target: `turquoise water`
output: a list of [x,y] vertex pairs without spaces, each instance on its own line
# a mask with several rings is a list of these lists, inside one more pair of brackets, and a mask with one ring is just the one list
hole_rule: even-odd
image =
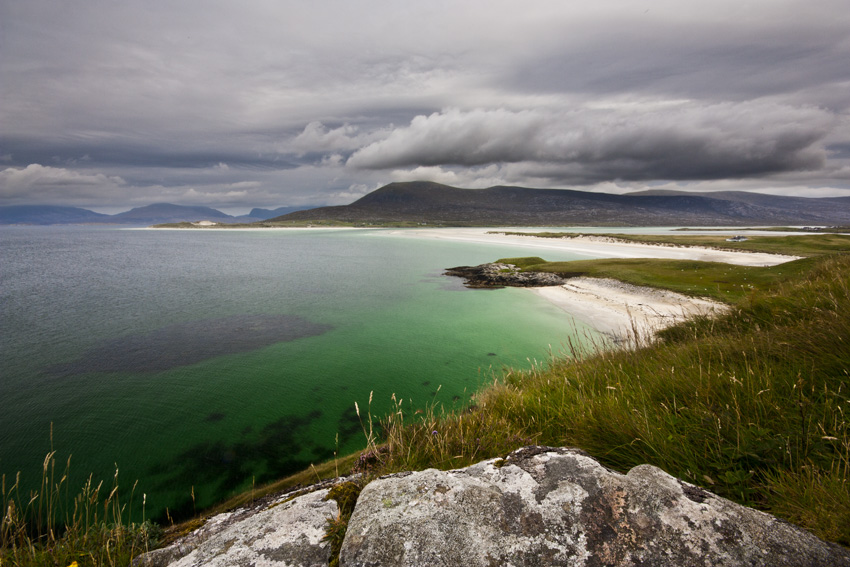
[[[395,237],[379,230],[287,231],[158,231],[71,227],[14,227],[0,229],[0,472],[40,480],[41,463],[50,447],[50,428],[60,462],[72,455],[72,481],[79,484],[90,473],[109,482],[117,464],[122,487],[138,482],[137,493],[147,493],[147,516],[185,513],[203,507],[247,487],[286,475],[332,457],[338,441],[341,455],[361,448],[365,439],[353,403],[365,408],[373,391],[372,414],[387,412],[393,393],[421,407],[435,399],[449,406],[464,404],[473,392],[503,366],[523,367],[561,351],[568,339],[591,331],[525,289],[466,290],[459,281],[442,275],[443,268],[529,254],[529,249]],[[548,255],[549,260],[573,259]]]

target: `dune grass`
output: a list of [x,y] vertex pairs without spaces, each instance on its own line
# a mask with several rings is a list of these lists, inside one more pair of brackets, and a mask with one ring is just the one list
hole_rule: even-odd
[[[50,451],[43,462],[41,483],[39,489],[25,494],[20,492],[20,473],[12,480],[2,476],[2,518],[0,522],[0,565],[21,566],[127,566],[133,557],[157,546],[160,529],[149,521],[131,522],[135,485],[127,502],[122,502],[119,496],[118,469],[109,483],[95,482],[90,476],[79,491],[73,491],[68,483],[70,457],[62,469],[57,469],[56,452]],[[141,499],[144,508],[145,495]]]
[[732,312],[716,320],[700,319],[666,330],[654,344],[634,350],[599,350],[591,355],[552,359],[549,363],[525,372],[510,371],[476,396],[473,406],[462,412],[448,412],[435,405],[419,416],[410,416],[401,403],[382,422],[387,451],[382,472],[434,467],[446,469],[465,466],[486,458],[499,456],[528,443],[582,448],[606,465],[622,472],[645,462],[730,499],[771,512],[807,528],[823,538],[850,546],[850,430],[847,419],[850,408],[850,257],[838,256],[817,260],[804,275],[775,283],[765,291],[751,291]]
[[816,264],[815,258],[806,258],[768,267],[743,266],[716,262],[706,262],[690,260],[644,259],[605,259],[562,262],[547,262],[537,257],[527,258],[505,258],[498,261],[514,264],[526,271],[550,272],[576,276],[611,278],[636,285],[668,289],[685,295],[706,297],[727,303],[737,303],[753,291],[802,277]]
[[[134,486],[127,502],[121,502],[117,469],[110,483],[95,482],[90,476],[79,491],[75,492],[69,485],[70,458],[58,472],[55,450],[45,457],[39,490],[24,493],[20,492],[20,473],[13,479],[1,478],[3,515],[0,525],[0,567],[8,565],[17,567],[66,566],[76,563],[78,567],[99,566],[127,566],[138,554],[166,545],[203,525],[207,517],[253,503],[267,495],[313,484],[346,473],[355,464],[358,454],[350,455],[311,467],[301,472],[232,497],[189,520],[163,527],[144,520],[140,523],[133,522],[132,502],[140,500]],[[146,497],[143,493],[141,500],[143,506]]]

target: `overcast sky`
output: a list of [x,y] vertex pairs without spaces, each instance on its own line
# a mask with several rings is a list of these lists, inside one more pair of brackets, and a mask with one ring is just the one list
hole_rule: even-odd
[[846,0],[597,0],[593,2],[472,0],[315,0],[147,0],[143,2],[112,0],[1,0],[0,5],[0,204],[62,204],[113,212],[156,202],[209,205],[235,214],[255,207],[345,204],[391,181],[424,179],[473,189],[501,184],[622,192],[656,188],[684,190],[748,190],[805,196],[850,196],[850,12]]

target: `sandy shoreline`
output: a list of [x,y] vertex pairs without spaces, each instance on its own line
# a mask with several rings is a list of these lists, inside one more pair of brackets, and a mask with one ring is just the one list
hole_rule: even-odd
[[[695,316],[719,314],[729,309],[728,305],[703,298],[690,297],[670,291],[632,285],[611,279],[581,277],[570,279],[568,283],[561,286],[527,288],[574,317],[613,339],[616,343],[627,344],[634,340],[650,339],[655,332]],[[494,229],[459,229],[413,229],[405,231],[391,231],[395,235],[455,241],[488,243],[527,247],[530,255],[545,254],[546,250],[572,253],[594,258],[647,258],[680,259],[721,262],[749,266],[772,266],[796,259],[798,257],[758,253],[729,251],[706,248],[666,246],[619,242],[593,236],[564,239],[555,239],[489,233]]]
[[691,297],[665,290],[631,285],[612,279],[578,277],[561,286],[528,288],[536,294],[620,344],[650,339],[657,331],[695,316],[719,314],[729,309],[727,305],[706,299]]

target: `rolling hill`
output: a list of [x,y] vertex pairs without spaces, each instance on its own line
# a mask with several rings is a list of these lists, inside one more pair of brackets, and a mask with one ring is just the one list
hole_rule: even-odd
[[700,194],[658,191],[620,195],[571,190],[498,186],[485,189],[462,189],[430,182],[390,183],[347,206],[323,207],[295,212],[274,218],[269,221],[331,221],[357,223],[387,223],[396,222],[450,225],[464,225],[563,226],[568,225],[623,226],[691,225],[704,226],[762,224],[827,225],[850,224],[850,198],[822,199],[760,195],[738,192]]

